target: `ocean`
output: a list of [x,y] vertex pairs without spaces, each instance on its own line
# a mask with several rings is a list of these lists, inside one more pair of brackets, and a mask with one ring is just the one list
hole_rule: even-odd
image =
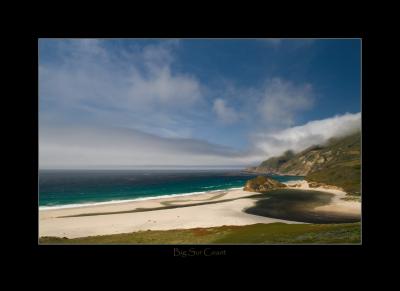
[[[198,194],[213,191],[237,188],[242,188],[247,180],[257,175],[249,173],[244,173],[238,170],[39,170],[39,205],[41,209],[49,208],[70,207],[80,205],[110,203],[117,203],[131,200],[148,199],[161,197]],[[302,177],[294,176],[271,176],[276,180],[283,182],[303,179]]]

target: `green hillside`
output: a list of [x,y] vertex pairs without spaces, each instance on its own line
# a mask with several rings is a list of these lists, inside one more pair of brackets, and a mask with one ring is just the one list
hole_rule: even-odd
[[295,175],[304,176],[307,181],[327,184],[337,186],[342,188],[351,195],[360,195],[361,163],[360,159],[361,151],[361,134],[358,132],[345,137],[330,139],[326,144],[313,146],[299,153],[295,154],[289,151],[285,152],[282,156],[273,157],[263,162],[257,167],[250,170],[254,172],[268,174]]
[[348,194],[355,195],[360,195],[361,168],[360,153],[361,147],[360,142],[361,138],[360,133],[340,139],[332,139],[324,150],[331,150],[333,154],[333,159],[328,162],[321,168],[308,174],[306,177],[306,181],[310,181],[334,185],[343,188]]

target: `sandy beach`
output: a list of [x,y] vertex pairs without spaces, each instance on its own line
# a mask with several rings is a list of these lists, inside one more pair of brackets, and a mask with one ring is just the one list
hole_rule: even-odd
[[[258,223],[272,223],[276,222],[293,223],[297,222],[271,218],[246,213],[242,210],[253,206],[256,200],[252,196],[258,193],[246,192],[240,189],[235,189],[224,191],[217,191],[194,195],[152,199],[119,203],[55,209],[39,209],[39,236],[52,236],[72,238],[88,236],[112,234],[151,230],[184,229],[202,227],[210,227],[228,225],[246,225]],[[295,184],[289,184],[289,188],[323,191],[335,194],[330,204],[318,207],[319,211],[350,213],[361,213],[361,202],[340,200],[347,194],[337,189],[315,188],[309,188],[307,181],[302,181]]]

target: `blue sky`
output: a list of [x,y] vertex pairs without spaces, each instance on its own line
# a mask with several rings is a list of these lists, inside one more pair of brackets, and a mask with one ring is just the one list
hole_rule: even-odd
[[[39,41],[40,167],[137,167],[151,165],[220,165],[239,166],[256,164],[263,159],[289,148],[299,150],[311,143],[321,142],[329,137],[342,134],[360,125],[361,40],[355,39],[122,39],[41,39]],[[112,130],[114,139],[111,143],[106,137]]]

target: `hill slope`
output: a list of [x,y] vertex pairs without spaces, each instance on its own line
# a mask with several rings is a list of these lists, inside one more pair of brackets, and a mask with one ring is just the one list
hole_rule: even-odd
[[360,186],[361,164],[360,160],[361,140],[360,132],[341,138],[331,139],[324,145],[313,146],[295,155],[290,151],[285,152],[281,157],[274,157],[264,161],[257,167],[247,169],[247,171],[265,174],[294,175],[304,176],[307,181],[312,182],[323,183],[340,187],[350,194],[355,195],[360,195]]

